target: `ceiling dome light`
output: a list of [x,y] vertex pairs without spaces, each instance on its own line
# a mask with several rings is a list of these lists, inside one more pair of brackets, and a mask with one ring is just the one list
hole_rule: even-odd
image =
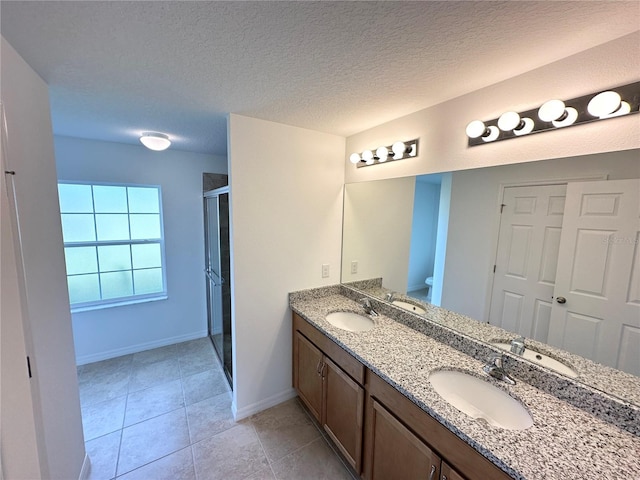
[[359,154],[357,153],[352,153],[349,158],[351,163],[354,164],[356,164],[360,162],[361,160],[361,158]]
[[615,112],[621,105],[621,98],[618,93],[611,91],[605,91],[597,95],[590,100],[587,107],[587,110],[589,114],[595,117],[603,118],[608,116]]
[[388,147],[380,146],[376,151],[376,155],[378,158],[379,162],[385,162],[388,158],[389,152],[387,148]]
[[162,151],[167,149],[172,144],[167,135],[161,133],[149,132],[144,132],[140,138],[140,142],[146,147],[151,150],[158,151]]

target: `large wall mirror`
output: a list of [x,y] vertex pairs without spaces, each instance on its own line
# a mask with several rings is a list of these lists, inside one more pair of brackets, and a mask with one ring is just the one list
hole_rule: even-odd
[[[634,376],[640,377],[640,150],[633,150],[437,174],[346,184],[341,281],[388,301],[398,296],[414,305],[432,304],[575,354]],[[625,400],[640,405],[640,382],[630,377],[628,392],[614,392]],[[368,288],[365,280],[382,278],[382,287]]]

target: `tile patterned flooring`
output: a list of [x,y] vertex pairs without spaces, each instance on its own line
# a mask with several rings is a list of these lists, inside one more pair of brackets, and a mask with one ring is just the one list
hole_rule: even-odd
[[354,480],[350,470],[344,465],[314,421],[296,398],[238,422],[234,422],[231,410],[231,393],[209,338],[204,338],[77,367],[86,448],[91,460],[90,480],[108,480],[116,478],[124,480],[213,480],[217,479],[288,480]]

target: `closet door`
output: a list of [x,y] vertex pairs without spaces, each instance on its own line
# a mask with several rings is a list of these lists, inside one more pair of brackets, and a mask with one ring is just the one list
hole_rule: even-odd
[[568,185],[565,209],[548,343],[601,363],[640,376],[640,298],[640,179],[627,180],[572,183]]

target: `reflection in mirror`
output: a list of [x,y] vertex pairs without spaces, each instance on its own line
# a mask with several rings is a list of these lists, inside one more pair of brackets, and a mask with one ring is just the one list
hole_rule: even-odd
[[[383,299],[424,307],[432,304],[512,332],[511,338],[494,339],[511,341],[515,334],[525,337],[527,343],[558,348],[632,374],[640,375],[640,312],[639,181],[616,183],[612,181],[640,178],[639,150],[483,168],[433,176],[405,177],[345,185],[342,274],[343,284],[382,277],[382,284],[367,291]],[[614,393],[640,406],[640,379],[621,374],[632,381],[628,394]],[[610,220],[618,215],[617,226],[583,222],[582,218]],[[584,374],[577,379],[600,389],[607,389],[594,379]]]

